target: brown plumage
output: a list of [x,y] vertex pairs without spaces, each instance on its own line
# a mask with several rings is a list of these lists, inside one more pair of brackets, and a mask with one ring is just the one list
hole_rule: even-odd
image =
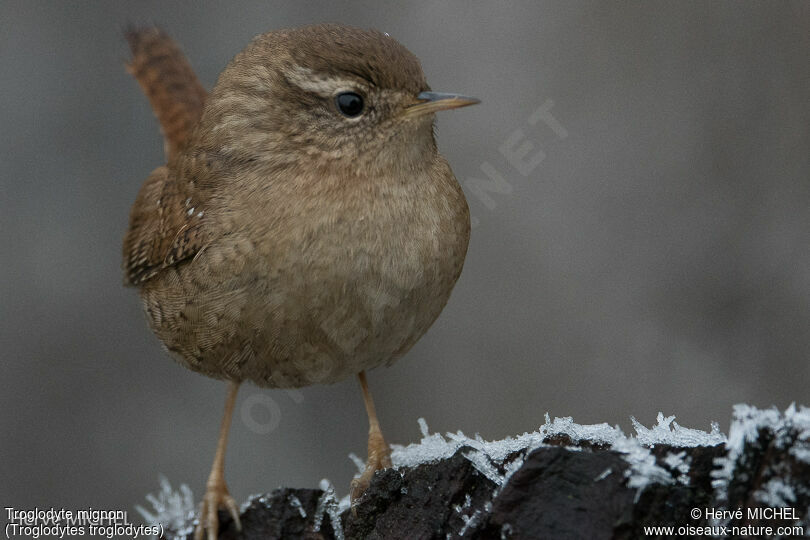
[[172,39],[158,28],[130,28],[124,32],[130,46],[132,57],[126,68],[136,79],[147,96],[160,123],[165,138],[167,159],[171,159],[187,142],[192,130],[201,116],[207,93],[180,49]]
[[[359,373],[370,418],[369,468],[352,488],[357,500],[376,469],[391,464],[362,372],[400,358],[424,334],[442,310],[461,271],[469,238],[469,213],[463,193],[444,158],[438,153],[432,131],[434,111],[477,103],[470,97],[430,93],[417,58],[387,34],[337,25],[320,25],[259,35],[225,68],[187,139],[166,118],[193,119],[193,105],[205,96],[188,84],[195,97],[189,101],[167,90],[175,87],[143,74],[170,144],[168,164],[153,171],[136,198],[124,244],[125,282],[138,286],[153,330],[176,359],[192,370],[230,382],[226,421],[240,382],[247,380],[264,387],[298,387],[316,383],[331,383]],[[222,503],[235,512],[222,472],[227,425],[225,421],[204,504],[201,526],[216,531],[216,508]],[[164,36],[150,50],[176,50]],[[142,66],[158,65],[146,55],[137,63]],[[135,73],[159,73],[145,68]],[[173,116],[160,111],[183,111]]]
[[[199,228],[187,213],[186,200],[187,183],[170,176],[167,167],[159,167],[153,171],[142,187],[130,216],[130,227],[124,242],[125,285],[137,285],[157,274],[160,270],[182,261],[196,253],[204,244]],[[167,159],[171,161],[188,142],[192,131],[201,117],[207,93],[180,49],[170,37],[156,27],[129,28],[125,33],[133,57],[126,68],[139,83],[150,102],[163,132]]]

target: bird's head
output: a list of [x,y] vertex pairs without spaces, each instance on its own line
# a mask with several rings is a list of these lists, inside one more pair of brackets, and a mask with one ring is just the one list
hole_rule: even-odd
[[348,167],[372,169],[396,164],[402,166],[436,151],[432,128],[435,112],[479,103],[476,99],[460,95],[437,93],[430,91],[418,58],[386,33],[331,24],[270,32],[256,37],[246,49],[237,55],[221,75],[209,99],[197,135],[200,144],[243,158],[264,161],[275,166],[292,167],[304,162],[309,167]]

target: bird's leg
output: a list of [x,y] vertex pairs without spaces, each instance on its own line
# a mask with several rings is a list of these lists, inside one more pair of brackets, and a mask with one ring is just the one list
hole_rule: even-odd
[[368,487],[375,472],[382,469],[391,467],[390,449],[385,441],[379,425],[373,400],[369,391],[364,370],[358,375],[369,420],[368,458],[365,470],[360,476],[352,481],[351,488],[351,496],[352,506],[359,499]]
[[229,381],[220,433],[214,460],[206,486],[206,491],[202,502],[197,526],[195,530],[195,540],[202,540],[206,529],[208,530],[208,540],[217,540],[219,527],[218,516],[218,510],[220,506],[225,507],[234,519],[238,530],[241,530],[238,506],[229,493],[225,481],[224,474],[225,454],[232,415],[239,386],[238,382]]

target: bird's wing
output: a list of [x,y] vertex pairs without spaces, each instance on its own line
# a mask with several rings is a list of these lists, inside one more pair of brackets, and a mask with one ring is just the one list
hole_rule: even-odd
[[190,200],[169,173],[165,166],[154,170],[144,183],[131,210],[129,227],[123,242],[123,254],[124,280],[126,285],[139,285],[157,274],[162,270],[196,255],[206,244],[209,238],[203,225],[202,212],[191,206]]
[[[207,239],[203,229],[201,209],[194,209],[189,192],[190,186],[173,177],[165,166],[155,169],[142,186],[131,212],[129,227],[124,240],[123,251],[124,280],[126,284],[137,285],[147,281],[161,270],[193,256],[203,248]],[[156,27],[130,29],[125,32],[132,52],[132,58],[126,69],[134,76],[149,99],[164,135],[167,160],[173,159],[187,143],[201,115],[207,94],[181,50],[169,36]]]

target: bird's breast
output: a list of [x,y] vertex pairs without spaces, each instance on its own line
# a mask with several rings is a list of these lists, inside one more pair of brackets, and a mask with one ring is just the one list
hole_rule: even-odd
[[[243,341],[248,352],[238,358],[239,372],[234,378],[250,379],[262,386],[284,387],[333,382],[400,357],[428,329],[444,307],[460,271],[468,241],[469,225],[466,202],[451,175],[454,187],[418,178],[408,182],[394,180],[352,185],[340,192],[321,185],[318,193],[307,193],[308,186],[286,186],[288,192],[251,201],[249,226],[235,230],[207,248],[201,257],[210,286],[207,302],[228,302],[236,315],[231,320],[238,323],[232,340]],[[218,274],[229,277],[225,282],[214,278]]]

